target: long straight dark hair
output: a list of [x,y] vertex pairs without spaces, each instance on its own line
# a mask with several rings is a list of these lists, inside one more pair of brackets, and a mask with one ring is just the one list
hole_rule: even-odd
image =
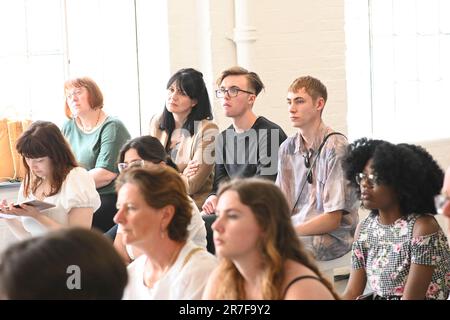
[[57,126],[51,122],[45,121],[36,121],[25,131],[17,141],[16,146],[16,150],[23,158],[23,162],[26,173],[24,179],[24,184],[23,193],[26,198],[31,192],[35,193],[37,188],[42,184],[43,180],[42,178],[32,175],[31,171],[25,159],[26,158],[37,159],[35,158],[49,157],[52,165],[50,180],[51,189],[50,193],[45,195],[46,197],[54,195],[59,192],[64,181],[69,172],[78,165],[74,155],[68,143]]
[[[193,107],[185,122],[182,127],[182,128],[187,130],[191,136],[194,135],[195,121],[199,121],[207,119],[212,121],[213,117],[209,97],[202,73],[192,68],[179,69],[174,75],[172,75],[167,84],[166,89],[169,89],[172,84],[176,82],[177,89],[186,94],[189,98],[197,100],[197,105]],[[170,143],[170,139],[175,127],[175,121],[172,113],[167,110],[166,105],[165,107],[159,125],[161,130],[167,131],[169,137],[167,146],[165,146],[166,150]]]

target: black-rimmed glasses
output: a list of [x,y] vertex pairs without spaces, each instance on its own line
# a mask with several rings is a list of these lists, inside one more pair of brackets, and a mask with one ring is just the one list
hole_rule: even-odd
[[255,94],[255,93],[241,89],[237,87],[230,87],[229,89],[221,88],[220,88],[215,91],[217,99],[218,98],[224,98],[227,93],[229,97],[235,97],[240,93],[238,92],[242,92],[250,94]]
[[355,179],[358,185],[361,185],[362,181],[365,180],[369,187],[372,187],[378,184],[378,180],[376,176],[372,174],[366,174],[361,172],[356,174]]

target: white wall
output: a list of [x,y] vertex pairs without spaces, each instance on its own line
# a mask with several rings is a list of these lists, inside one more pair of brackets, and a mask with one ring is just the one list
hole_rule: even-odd
[[[345,45],[343,0],[321,0],[317,1],[295,0],[283,0],[275,3],[270,0],[249,0],[249,22],[255,30],[256,39],[253,44],[251,63],[251,70],[259,74],[266,87],[266,91],[260,94],[255,105],[255,112],[260,115],[264,115],[279,124],[290,134],[294,132],[289,123],[285,100],[287,87],[296,77],[309,74],[322,80],[328,88],[329,98],[324,114],[325,121],[337,130],[347,132],[346,116]],[[219,1],[197,0],[179,1],[171,0],[169,6],[171,72],[186,66],[199,68],[207,77],[211,92],[215,85],[215,81],[221,70],[237,64],[236,47],[232,40],[234,24],[234,0]],[[214,111],[221,129],[228,125],[230,120],[224,118],[216,100]],[[204,26],[205,7],[209,12],[210,27]],[[199,34],[199,30],[207,34]],[[210,55],[204,56],[205,51]]]
[[[323,115],[325,122],[336,130],[347,133],[352,121],[359,121],[359,117],[348,117],[347,76],[346,61],[345,0],[319,0],[315,1],[299,0],[235,0],[247,2],[250,8],[248,18],[249,26],[254,28],[255,40],[252,45],[250,64],[252,70],[259,74],[266,86],[266,91],[261,93],[255,105],[255,113],[265,116],[282,126],[289,135],[295,133],[289,123],[285,101],[287,87],[297,76],[310,75],[318,78],[327,86],[329,98]],[[169,30],[170,68],[172,73],[183,67],[194,67],[203,72],[214,104],[214,113],[221,130],[231,122],[224,117],[220,106],[212,95],[216,79],[221,70],[237,64],[236,46],[232,39],[235,25],[234,0],[187,0],[183,1],[169,0],[168,12]],[[450,166],[450,141],[446,139],[441,141],[419,142],[432,153],[443,167]]]

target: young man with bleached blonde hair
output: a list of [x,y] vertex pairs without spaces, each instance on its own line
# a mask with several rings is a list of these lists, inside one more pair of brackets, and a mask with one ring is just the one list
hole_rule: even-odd
[[341,164],[348,143],[346,137],[326,126],[322,119],[322,113],[326,103],[328,95],[325,85],[319,80],[310,76],[303,76],[293,81],[288,90],[287,97],[287,102],[289,117],[292,124],[299,131],[293,136],[288,138],[280,147],[279,155],[277,184],[286,196],[292,213],[292,221],[297,233],[308,248],[312,251],[317,260],[326,261],[338,258],[350,251],[356,226],[358,221],[356,195],[345,179]]

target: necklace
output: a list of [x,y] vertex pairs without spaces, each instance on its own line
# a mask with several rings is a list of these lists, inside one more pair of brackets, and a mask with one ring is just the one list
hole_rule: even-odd
[[[182,248],[182,247],[175,249],[172,255],[171,256],[168,264],[164,269],[155,280],[154,277],[153,275],[145,275],[148,271],[144,273],[144,282],[147,287],[152,288],[155,284],[157,282],[164,276],[173,265],[176,261],[176,259]],[[148,259],[147,257],[146,264],[149,263]]]
[[83,123],[79,117],[79,122],[82,128],[82,131],[86,132],[90,132],[94,130],[97,126],[99,122],[101,114],[101,109],[98,113],[97,119],[94,125],[95,126],[93,126],[89,129],[85,128],[85,127]]

